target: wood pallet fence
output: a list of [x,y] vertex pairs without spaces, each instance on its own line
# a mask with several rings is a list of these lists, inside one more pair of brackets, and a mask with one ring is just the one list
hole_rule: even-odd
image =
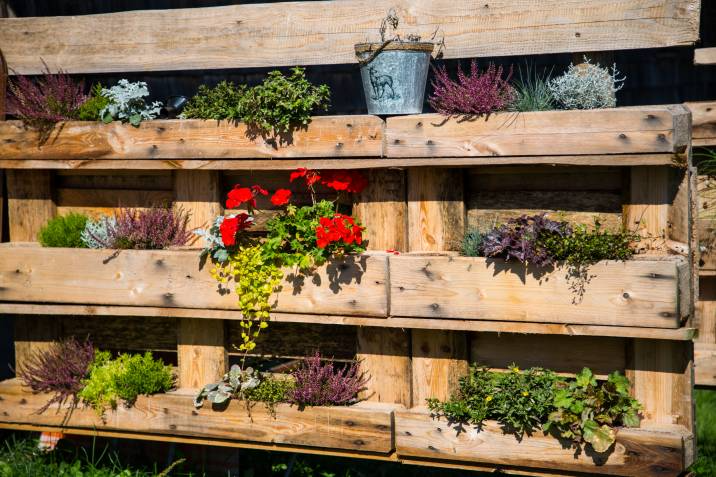
[[[468,123],[446,122],[432,114],[382,120],[367,116],[317,118],[285,148],[260,138],[248,142],[240,126],[190,121],[152,121],[134,130],[126,126],[68,123],[40,147],[35,134],[15,122],[0,122],[0,166],[6,172],[10,242],[33,242],[40,227],[53,215],[72,211],[105,214],[122,205],[148,206],[169,200],[192,214],[192,226],[206,225],[224,210],[220,202],[227,185],[260,171],[260,182],[278,182],[297,166],[365,169],[371,184],[350,206],[366,227],[373,259],[397,266],[384,281],[376,277],[349,288],[334,309],[322,308],[321,289],[295,308],[277,309],[274,322],[259,350],[288,359],[310,354],[313,342],[343,360],[356,355],[370,375],[364,408],[309,411],[307,415],[281,407],[282,420],[260,419],[256,426],[246,424],[235,410],[232,429],[208,431],[217,417],[207,411],[192,415],[187,390],[217,378],[228,366],[237,315],[230,305],[183,307],[174,302],[194,296],[185,292],[135,306],[94,302],[87,295],[71,302],[50,287],[0,299],[2,312],[16,314],[16,354],[19,367],[28,354],[69,333],[90,334],[98,345],[113,349],[156,349],[177,357],[180,391],[143,400],[132,413],[113,416],[114,424],[104,425],[81,413],[66,431],[344,455],[438,466],[529,472],[527,466],[562,473],[596,472],[617,475],[677,475],[693,461],[692,357],[693,298],[698,289],[694,274],[695,175],[690,167],[690,114],[679,105],[602,111],[500,114]],[[70,72],[109,72],[352,62],[352,43],[363,41],[391,5],[415,29],[427,36],[439,25],[446,38],[445,57],[583,51],[693,44],[698,35],[698,0],[601,2],[597,8],[577,2],[541,2],[538,10],[521,4],[462,2],[455,22],[444,16],[441,2],[397,1],[387,5],[351,0],[340,2],[296,2],[278,10],[274,4],[126,13],[69,18],[0,19],[0,44],[17,73],[37,73],[37,56]],[[515,321],[494,318],[501,310],[470,315],[464,310],[440,312],[469,298],[446,299],[435,314],[409,297],[400,316],[389,316],[371,290],[384,289],[385,307],[394,312],[400,290],[385,289],[404,272],[412,276],[444,259],[425,255],[455,250],[465,230],[538,210],[562,213],[571,222],[590,223],[597,214],[605,225],[640,229],[652,261],[673,271],[646,272],[653,280],[669,276],[673,311],[661,310],[666,327],[653,322],[609,324],[548,317],[550,309]],[[618,369],[631,378],[633,395],[645,405],[641,430],[620,430],[616,448],[604,462],[585,457],[578,459],[545,437],[519,443],[488,423],[483,434],[456,435],[428,417],[422,405],[427,397],[446,398],[472,360],[503,370],[513,361],[552,368],[566,375],[590,365],[600,377]],[[4,403],[15,402],[12,416],[0,416],[0,428],[47,429],[60,427],[57,417],[32,417],[33,401],[13,382],[0,383]],[[110,55],[87,55],[89,32],[111,35],[131,24],[135,39]],[[162,25],[181,26],[190,37],[200,30],[206,41],[191,43],[180,54],[162,39]],[[302,29],[278,35],[262,22],[267,7],[299,21]],[[9,277],[12,253],[30,263],[34,248],[17,244],[0,247],[0,269]],[[646,296],[646,290],[633,292],[638,272],[622,295]],[[387,248],[416,254],[380,259]],[[682,254],[681,268],[659,257]],[[255,31],[261,32],[262,48],[249,47]],[[145,270],[164,258],[158,255],[134,270]],[[54,44],[73,45],[58,52],[48,41],[48,27]],[[121,266],[137,267],[128,252]],[[448,264],[438,271],[443,278],[454,269]],[[340,33],[322,34],[327,23]],[[550,25],[534,43],[535,30]],[[50,273],[45,283],[61,282]],[[224,49],[238,42],[248,47]],[[365,310],[378,310],[379,319]]]

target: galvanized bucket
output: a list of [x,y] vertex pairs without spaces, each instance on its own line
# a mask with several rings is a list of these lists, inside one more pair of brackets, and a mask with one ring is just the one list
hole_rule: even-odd
[[368,114],[383,115],[415,114],[422,112],[425,88],[426,84],[430,59],[434,44],[429,42],[399,42],[395,41],[385,45],[381,43],[364,43],[355,45],[356,55],[361,63],[361,76],[368,110]]

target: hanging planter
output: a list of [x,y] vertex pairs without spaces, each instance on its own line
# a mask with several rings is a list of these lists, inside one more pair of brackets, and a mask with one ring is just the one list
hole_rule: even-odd
[[417,114],[422,112],[427,77],[431,54],[435,44],[431,42],[396,41],[380,43],[361,43],[355,45],[355,52],[361,67],[362,82],[369,114],[382,115]]

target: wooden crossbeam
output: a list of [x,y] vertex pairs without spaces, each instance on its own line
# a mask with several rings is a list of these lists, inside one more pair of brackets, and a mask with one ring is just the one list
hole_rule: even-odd
[[716,47],[709,48],[702,48],[694,50],[694,64],[699,65],[712,65],[716,64]]
[[346,0],[340,1],[270,3],[218,7],[126,12],[85,16],[14,18],[0,20],[0,40],[11,68],[20,75],[41,73],[41,57],[54,70],[61,68],[72,73],[178,70],[350,63],[355,62],[354,43],[379,40],[378,27],[388,11],[393,8],[401,20],[399,34],[415,33],[427,38],[445,39],[443,53],[446,58],[456,58],[616,50],[691,45],[698,39],[700,0],[602,0],[585,3],[581,0],[462,1],[458,3],[448,0]]

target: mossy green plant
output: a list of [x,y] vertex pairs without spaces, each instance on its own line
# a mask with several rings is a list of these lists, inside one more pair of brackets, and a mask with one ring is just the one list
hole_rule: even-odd
[[76,115],[78,120],[85,121],[100,121],[101,119],[100,111],[107,107],[110,101],[106,96],[102,95],[103,86],[98,82],[92,87],[90,96],[78,109]]
[[74,213],[53,218],[41,229],[38,235],[38,240],[43,247],[87,248],[81,237],[86,225],[88,218],[86,215]]
[[108,408],[115,409],[121,400],[128,406],[133,405],[139,395],[149,395],[168,391],[173,387],[174,377],[171,366],[164,365],[162,360],[153,359],[152,353],[148,351],[143,355],[135,355],[123,354],[115,359],[111,359],[111,354],[106,351],[98,351],[95,355],[95,360],[90,367],[89,376],[84,383],[84,388],[77,394],[80,399],[101,414]]
[[212,88],[205,85],[200,86],[197,93],[191,98],[184,108],[181,115],[181,119],[228,120],[240,120],[239,108],[239,104],[246,90],[246,85],[235,86],[233,82],[222,81]]

